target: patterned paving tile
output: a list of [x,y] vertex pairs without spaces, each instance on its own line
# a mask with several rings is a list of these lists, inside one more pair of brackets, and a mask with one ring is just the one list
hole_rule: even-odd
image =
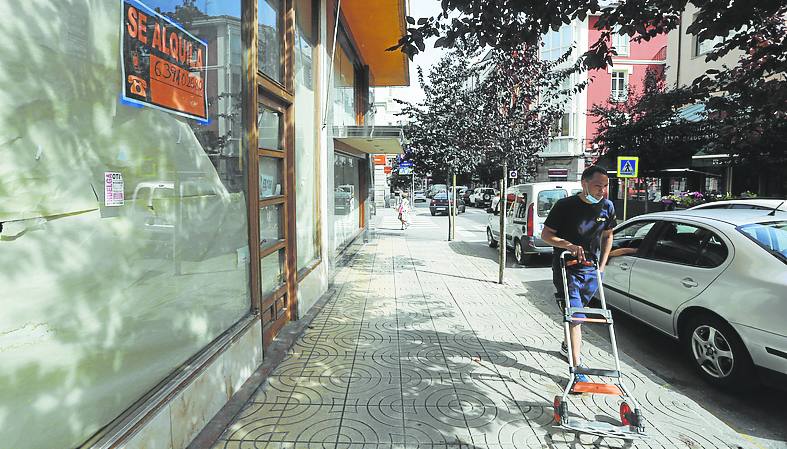
[[[416,449],[627,448],[678,449],[729,448],[730,434],[708,425],[700,416],[704,413],[696,404],[653,382],[652,376],[624,363],[624,381],[641,403],[648,427],[648,439],[629,443],[616,439],[577,435],[554,426],[552,401],[568,379],[566,363],[558,351],[563,332],[558,323],[541,311],[552,302],[525,288],[513,293],[510,287],[455,277],[480,268],[454,256],[441,242],[422,247],[390,238],[368,245],[351,267],[338,272],[336,282],[344,286],[298,340],[284,360],[216,444],[215,449],[321,448],[340,449]],[[570,413],[578,418],[617,421],[618,398],[582,395],[571,397]],[[604,340],[591,334],[586,341],[585,361],[601,367],[611,362]]]

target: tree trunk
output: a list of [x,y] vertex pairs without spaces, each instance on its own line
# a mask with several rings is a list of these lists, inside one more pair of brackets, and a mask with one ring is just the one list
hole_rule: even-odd
[[452,218],[451,209],[450,198],[448,194],[448,187],[450,184],[450,174],[447,179],[446,188],[446,198],[448,201],[448,242],[452,241],[451,224]]
[[506,202],[507,176],[507,162],[504,162],[503,167],[503,176],[500,183],[501,187],[501,191],[499,203],[499,227],[500,231],[499,238],[499,284],[504,284],[504,274],[506,263],[507,244],[505,224],[506,224],[506,216],[507,206]]
[[454,206],[453,209],[453,219],[451,225],[451,236],[453,240],[456,240],[456,218],[458,215],[458,206],[456,192],[456,176],[455,172],[452,176],[453,180],[452,186],[453,184],[452,193]]

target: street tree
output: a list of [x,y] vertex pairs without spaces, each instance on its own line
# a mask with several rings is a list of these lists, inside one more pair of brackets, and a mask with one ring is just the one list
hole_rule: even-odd
[[[478,75],[478,67],[474,60],[477,56],[477,51],[459,48],[447,54],[431,67],[427,76],[419,67],[418,74],[419,83],[424,93],[424,98],[419,104],[403,100],[397,100],[404,106],[400,115],[405,117],[404,136],[406,143],[406,157],[413,161],[418,173],[422,175],[444,173],[449,174],[446,184],[451,184],[450,178],[454,179],[457,173],[472,173],[479,161],[477,154],[481,150],[479,132],[484,127],[478,122],[479,108],[478,97],[470,92],[467,87]],[[455,208],[450,208],[449,228],[453,229],[452,225]],[[449,239],[453,238],[453,231],[449,231]]]
[[608,101],[594,106],[590,111],[598,125],[598,133],[593,141],[602,148],[602,152],[614,157],[621,155],[639,156],[640,165],[654,171],[665,168],[670,168],[670,164],[690,162],[691,155],[707,143],[710,137],[707,122],[696,117],[682,117],[681,108],[694,97],[691,88],[683,87],[666,90],[663,76],[656,71],[647,70],[641,90],[629,89],[626,101]]
[[[407,33],[395,47],[412,56],[424,49],[424,40],[436,36],[435,47],[451,47],[468,39],[475,39],[483,45],[510,50],[523,43],[533,44],[545,33],[577,19],[583,20],[590,14],[598,14],[597,27],[603,31],[579,61],[585,69],[601,68],[612,64],[611,31],[630,36],[636,41],[647,40],[678,28],[682,12],[690,5],[697,7],[697,13],[685,29],[698,41],[718,40],[705,61],[714,61],[736,50],[743,54],[734,67],[725,67],[721,70],[709,69],[687,86],[676,86],[657,96],[648,96],[640,106],[641,116],[631,115],[630,130],[620,130],[619,134],[640,135],[637,131],[644,128],[655,137],[669,128],[680,135],[681,127],[672,122],[660,122],[666,112],[693,102],[704,102],[707,114],[703,126],[714,130],[704,148],[707,152],[731,154],[734,164],[755,164],[784,167],[785,153],[779,143],[784,141],[787,115],[787,4],[782,0],[653,0],[647,2],[594,0],[586,2],[563,0],[548,2],[533,0],[442,0],[442,13],[435,17],[410,19]],[[661,154],[667,148],[655,146],[654,156]],[[651,115],[644,110],[645,105],[656,107]]]
[[753,48],[759,48],[755,59],[784,53],[784,36],[769,39],[762,33],[784,17],[787,7],[783,0],[673,0],[626,1],[594,0],[587,1],[561,0],[546,2],[538,0],[441,0],[442,11],[437,17],[409,18],[407,32],[395,47],[412,56],[425,49],[425,40],[436,36],[435,47],[452,47],[468,39],[474,39],[482,46],[511,49],[523,44],[533,45],[546,33],[576,19],[583,20],[593,13],[599,15],[598,28],[605,30],[584,56],[586,68],[602,68],[611,64],[614,51],[610,46],[610,30],[631,36],[638,40],[646,40],[678,28],[681,13],[690,3],[698,8],[697,16],[685,30],[699,40],[723,39],[707,56],[707,60],[715,60],[736,49],[747,52]]
[[481,111],[480,120],[484,124],[479,133],[486,163],[502,168],[499,208],[500,212],[500,225],[499,282],[503,284],[506,253],[505,235],[506,191],[509,168],[516,169],[526,175],[533,176],[541,160],[539,155],[548,145],[551,139],[550,131],[554,124],[562,115],[570,93],[583,89],[582,85],[571,85],[571,74],[577,71],[577,66],[566,66],[570,51],[553,61],[541,60],[537,45],[521,45],[512,49],[494,48],[490,50],[482,63],[484,75],[473,92],[480,100]]

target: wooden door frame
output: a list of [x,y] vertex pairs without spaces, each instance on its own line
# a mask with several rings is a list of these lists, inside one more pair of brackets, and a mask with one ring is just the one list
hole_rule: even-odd
[[[280,62],[283,68],[282,83],[278,83],[259,71],[258,62],[258,0],[243,0],[245,4],[243,10],[247,15],[242,22],[246,24],[245,35],[252,51],[248,53],[246,69],[248,78],[251,82],[248,90],[246,111],[246,123],[248,131],[249,153],[248,187],[249,195],[249,233],[251,264],[251,281],[253,309],[260,316],[261,324],[265,325],[263,314],[273,305],[276,313],[275,304],[283,299],[286,303],[283,320],[277,321],[281,316],[275,313],[273,326],[263,330],[263,348],[267,347],[286,322],[297,318],[297,243],[294,230],[295,222],[294,114],[294,62],[293,51],[295,27],[294,0],[283,0],[279,23],[281,27],[282,49]],[[261,201],[259,197],[259,162],[261,157],[276,157],[282,159],[283,198],[266,199]],[[259,208],[280,203],[283,207],[283,242],[267,248],[263,251],[260,246]],[[281,150],[259,148],[258,114],[262,105],[281,113],[283,127],[281,137]],[[276,253],[284,248],[284,286],[263,298],[261,291],[262,283],[260,269],[262,257]]]

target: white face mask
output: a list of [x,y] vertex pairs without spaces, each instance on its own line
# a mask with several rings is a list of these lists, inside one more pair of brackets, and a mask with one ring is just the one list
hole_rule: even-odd
[[588,202],[592,204],[596,204],[600,202],[601,200],[601,198],[597,198],[590,194],[588,189],[588,191],[584,192],[585,194],[585,196]]

